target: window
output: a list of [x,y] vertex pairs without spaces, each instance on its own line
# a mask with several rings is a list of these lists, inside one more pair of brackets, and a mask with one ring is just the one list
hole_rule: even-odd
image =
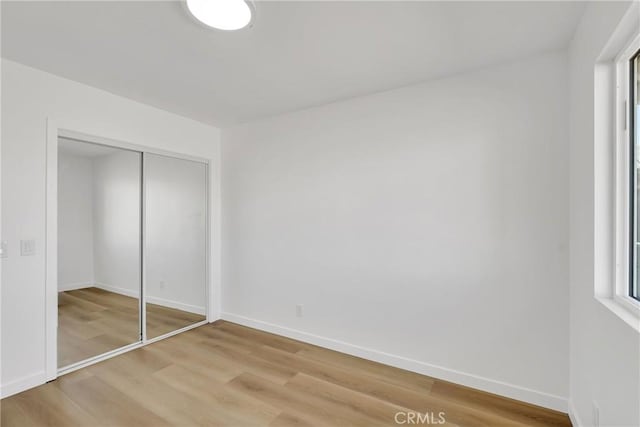
[[594,259],[594,298],[635,330],[640,332],[640,86],[640,28],[638,24],[638,7],[632,7],[621,21],[611,38],[611,42],[606,45],[596,60],[594,70],[594,155],[593,160],[594,182]]
[[[614,63],[616,87],[615,100],[615,120],[607,122],[609,116],[601,114],[598,123],[603,131],[602,135],[606,134],[605,129],[610,128],[616,134],[614,155],[615,161],[615,185],[614,189],[615,207],[615,276],[614,285],[609,294],[604,288],[596,289],[596,295],[605,298],[609,298],[609,302],[632,315],[633,319],[632,323],[640,332],[640,34],[636,34],[621,50]],[[604,88],[607,84],[607,73],[602,71],[599,104],[602,108],[607,105],[607,92]],[[613,306],[609,306],[613,311],[618,310]],[[600,299],[605,304],[609,303]]]
[[630,214],[631,222],[629,229],[630,235],[630,257],[633,262],[630,262],[629,296],[640,301],[639,285],[638,287],[640,272],[640,235],[639,231],[640,227],[640,176],[639,172],[640,166],[640,132],[639,128],[640,120],[640,50],[633,55],[629,61],[629,96],[627,117],[630,154],[630,195],[631,201],[630,206],[631,210]]

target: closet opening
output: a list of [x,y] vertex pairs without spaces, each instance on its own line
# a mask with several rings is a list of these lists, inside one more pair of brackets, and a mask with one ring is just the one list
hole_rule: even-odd
[[49,379],[206,323],[208,310],[209,266],[208,161],[58,129],[55,137],[48,140],[47,287],[47,375]]

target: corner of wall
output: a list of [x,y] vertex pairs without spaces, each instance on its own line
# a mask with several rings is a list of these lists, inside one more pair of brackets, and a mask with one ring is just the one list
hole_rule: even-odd
[[568,415],[570,419],[571,423],[573,427],[582,427],[586,425],[580,420],[578,413],[575,408],[571,399],[569,399],[568,402]]

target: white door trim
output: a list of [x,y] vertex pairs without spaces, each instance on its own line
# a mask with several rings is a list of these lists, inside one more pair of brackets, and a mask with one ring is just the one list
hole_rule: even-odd
[[58,309],[57,304],[58,294],[57,247],[58,237],[57,216],[58,152],[58,128],[56,122],[51,119],[47,119],[46,166],[46,200],[45,251],[45,340],[45,381],[51,381],[57,377],[57,341]]

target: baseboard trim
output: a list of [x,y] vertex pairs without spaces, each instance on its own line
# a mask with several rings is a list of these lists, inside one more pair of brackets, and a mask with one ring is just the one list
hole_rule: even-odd
[[46,375],[44,371],[42,371],[37,373],[29,375],[2,385],[0,388],[0,398],[4,399],[5,398],[45,383],[46,381]]
[[58,289],[59,292],[69,291],[73,290],[82,289],[90,287],[93,287],[94,285],[93,281],[89,281],[87,282],[82,282],[63,284],[59,284]]
[[572,401],[570,399],[568,402],[568,415],[570,419],[571,423],[573,427],[581,427],[585,425],[586,424],[583,424],[578,414]]
[[521,401],[562,412],[567,414],[568,406],[567,399],[559,396],[459,371],[364,347],[317,335],[223,311],[221,318],[228,321],[301,341],[333,350],[370,360],[462,385]]
[[159,305],[184,311],[205,316],[206,312],[205,308],[183,303],[151,296],[147,296],[145,300],[149,303]]
[[102,283],[96,282],[93,286],[100,289],[111,292],[130,297],[136,298],[140,298],[139,292],[131,289],[123,288],[113,286]]
[[[205,315],[206,311],[204,307],[200,307],[171,300],[150,296],[146,296],[146,302],[153,304],[159,305],[201,315]],[[135,298],[139,298],[138,292],[129,289],[116,287],[102,283],[97,283],[93,286],[100,289],[119,294]]]

